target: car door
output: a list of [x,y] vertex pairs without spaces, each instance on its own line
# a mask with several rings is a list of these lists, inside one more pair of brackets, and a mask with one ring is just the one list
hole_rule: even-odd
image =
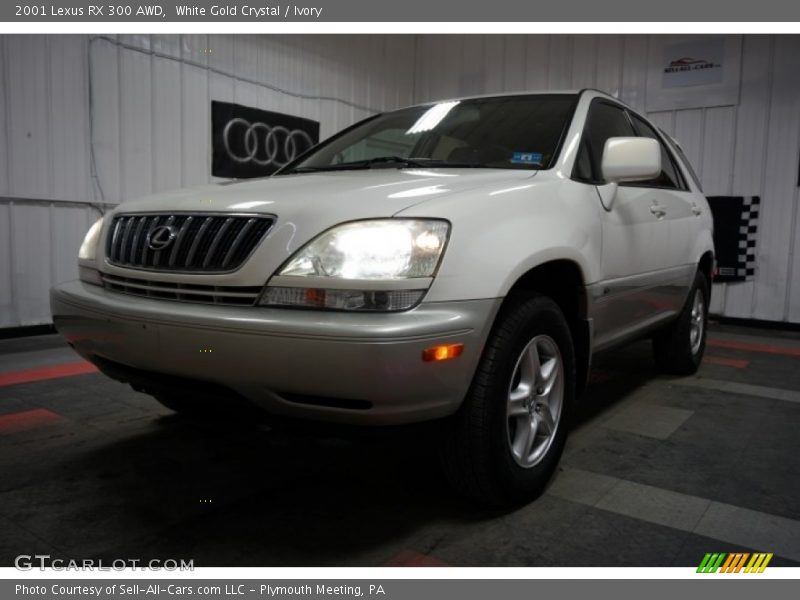
[[692,283],[697,266],[691,253],[694,248],[701,224],[699,217],[702,209],[696,202],[696,196],[690,189],[688,183],[679,166],[676,158],[663,137],[652,125],[635,113],[629,112],[630,116],[638,135],[656,140],[661,147],[662,163],[662,170],[659,176],[650,181],[638,182],[630,186],[650,189],[654,195],[654,202],[658,204],[663,215],[660,217],[667,226],[668,235],[665,256],[667,260],[664,271],[664,279],[658,284],[661,300],[670,311],[676,311],[680,309]]
[[604,202],[601,214],[602,241],[601,280],[590,286],[589,292],[592,303],[595,337],[595,349],[601,349],[634,335],[662,318],[664,303],[657,288],[670,264],[668,253],[669,230],[663,209],[663,196],[660,190],[645,186],[608,184],[603,180],[600,165],[606,140],[612,137],[631,137],[637,135],[625,108],[604,99],[595,99],[590,109],[575,166],[573,178],[596,186],[599,202],[613,194],[613,202]]

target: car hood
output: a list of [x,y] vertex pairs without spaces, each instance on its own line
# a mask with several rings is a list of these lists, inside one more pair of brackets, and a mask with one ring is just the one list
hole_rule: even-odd
[[[267,214],[276,216],[275,224],[249,260],[236,272],[224,274],[183,274],[153,271],[147,272],[150,279],[226,285],[259,285],[298,249],[327,229],[344,222],[372,218],[387,218],[411,207],[424,216],[424,202],[448,196],[466,202],[472,199],[481,200],[494,190],[512,187],[535,176],[536,171],[488,169],[374,169],[362,171],[347,171],[289,175],[257,180],[211,185],[165,193],[125,203],[114,210],[114,214],[144,212],[216,212],[236,214]],[[129,276],[124,268],[105,263],[104,270],[113,274]]]
[[292,221],[296,223],[306,218],[332,224],[355,219],[390,217],[403,210],[431,199],[467,192],[522,179],[530,179],[537,171],[494,169],[373,169],[288,175],[256,180],[229,182],[162,193],[125,203],[118,208],[118,212],[214,211],[240,213],[264,213],[278,216],[279,222]]

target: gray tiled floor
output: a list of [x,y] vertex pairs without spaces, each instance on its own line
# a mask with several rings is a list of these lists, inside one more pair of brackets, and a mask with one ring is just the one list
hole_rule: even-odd
[[628,408],[615,415],[603,424],[606,428],[628,432],[648,437],[664,440],[668,439],[681,425],[693,415],[694,411],[647,403],[643,403]]
[[[595,380],[574,417],[573,431],[558,473],[541,499],[513,511],[495,512],[473,508],[454,497],[441,481],[429,432],[411,436],[399,431],[344,438],[273,432],[253,423],[203,423],[177,418],[148,398],[96,373],[0,388],[0,415],[42,407],[62,417],[44,427],[0,437],[0,565],[10,565],[15,554],[40,552],[71,557],[193,557],[197,565],[380,565],[406,549],[455,565],[696,565],[707,551],[780,551],[772,564],[800,564],[800,460],[800,405],[791,399],[800,392],[799,358],[709,347],[708,354],[750,360],[746,369],[704,364],[698,378],[675,379],[656,376],[646,343],[598,359]],[[72,359],[56,336],[0,341],[0,373]],[[800,347],[797,338],[787,334],[779,340],[785,347]],[[727,339],[748,339],[738,330],[720,333]]]
[[696,527],[709,507],[711,501],[663,489],[644,485],[629,481],[622,481],[597,502],[595,507],[684,531],[693,531]]

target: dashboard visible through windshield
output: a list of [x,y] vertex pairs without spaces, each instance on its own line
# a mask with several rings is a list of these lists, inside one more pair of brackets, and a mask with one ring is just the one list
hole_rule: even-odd
[[573,112],[577,97],[571,94],[509,96],[458,100],[413,107],[387,113],[365,120],[320,145],[298,161],[285,167],[279,174],[354,169],[422,167],[494,168],[515,169],[545,169],[551,167]]

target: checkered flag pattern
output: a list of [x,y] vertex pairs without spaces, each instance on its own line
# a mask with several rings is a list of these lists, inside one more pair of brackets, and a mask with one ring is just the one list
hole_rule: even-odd
[[755,274],[756,257],[757,226],[760,204],[760,197],[756,196],[751,196],[743,198],[743,206],[741,216],[740,236],[744,236],[739,241],[739,262],[741,266],[737,267],[737,275],[746,279],[752,278]]
[[716,281],[727,281],[732,282],[749,280],[755,275],[756,263],[757,227],[760,204],[760,196],[712,196],[708,198],[714,219],[714,238],[718,270]]

